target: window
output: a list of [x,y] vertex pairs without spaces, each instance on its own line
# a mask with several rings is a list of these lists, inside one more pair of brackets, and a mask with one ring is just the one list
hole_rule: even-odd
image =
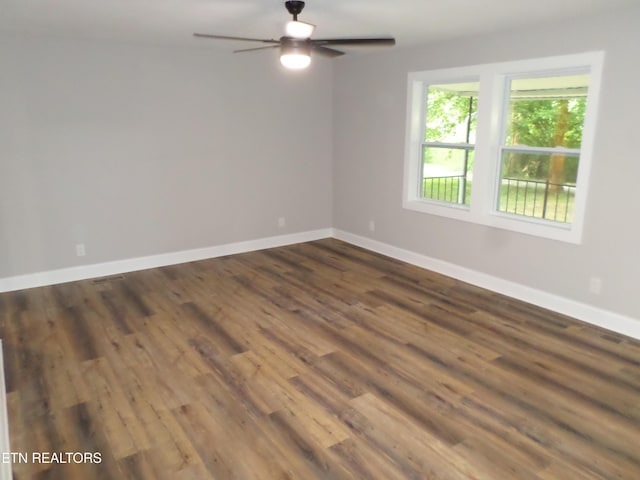
[[479,82],[428,85],[426,89],[426,110],[425,135],[422,147],[422,174],[421,197],[428,199],[459,204],[468,204],[470,199],[470,182],[475,148],[477,96]]
[[407,141],[406,145],[404,207],[410,209],[574,243],[580,243],[587,192],[603,53],[590,53],[577,55],[414,73],[409,74]]
[[584,116],[590,76],[586,71],[582,73],[536,77],[510,78],[508,84],[508,107],[504,123],[504,140],[501,146],[500,161],[500,187],[497,208],[502,212],[572,224],[574,214],[577,173],[580,161],[580,152],[584,123]]

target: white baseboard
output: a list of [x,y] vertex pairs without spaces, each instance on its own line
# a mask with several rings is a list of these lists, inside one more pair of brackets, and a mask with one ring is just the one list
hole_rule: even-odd
[[[4,373],[3,351],[2,346],[2,342],[0,339],[0,455],[4,452],[11,452],[9,438],[9,429],[7,409],[6,398],[6,387]],[[0,480],[12,480],[13,477],[11,463],[7,462],[0,462]]]
[[107,276],[170,265],[247,252],[311,241],[332,236],[332,228],[282,235],[209,247],[115,261],[66,268],[11,277],[0,279],[0,293],[5,292]]
[[615,332],[635,338],[640,340],[640,320],[536,289],[430,257],[351,233],[334,229],[333,237],[346,242],[426,269],[431,270],[468,283],[560,313]]

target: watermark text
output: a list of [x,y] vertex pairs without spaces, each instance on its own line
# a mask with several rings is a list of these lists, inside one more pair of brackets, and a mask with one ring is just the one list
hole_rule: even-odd
[[78,464],[89,463],[100,464],[102,461],[102,454],[99,452],[0,452],[0,463],[5,464],[18,464],[23,463],[46,464]]

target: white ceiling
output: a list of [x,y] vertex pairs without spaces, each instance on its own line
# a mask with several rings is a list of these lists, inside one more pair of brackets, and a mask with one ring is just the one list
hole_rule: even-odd
[[[266,38],[277,38],[282,35],[284,24],[290,17],[285,9],[283,0],[0,0],[0,32],[19,32],[30,35],[91,39],[163,45],[191,45],[232,49],[240,46],[235,42],[196,39],[191,36],[193,32]],[[317,25],[314,38],[391,35],[396,37],[399,45],[411,45],[547,21],[554,21],[635,4],[637,0],[309,0],[299,19]],[[239,47],[254,46],[244,43]]]

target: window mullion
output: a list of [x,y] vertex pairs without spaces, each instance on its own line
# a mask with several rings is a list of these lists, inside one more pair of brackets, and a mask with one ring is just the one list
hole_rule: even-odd
[[481,75],[480,80],[480,91],[478,109],[477,135],[475,149],[476,160],[474,164],[473,177],[471,212],[475,222],[487,224],[487,214],[495,212],[496,185],[496,179],[499,174],[499,166],[496,160],[499,154],[502,110],[502,100],[505,88],[505,79],[488,72]]

